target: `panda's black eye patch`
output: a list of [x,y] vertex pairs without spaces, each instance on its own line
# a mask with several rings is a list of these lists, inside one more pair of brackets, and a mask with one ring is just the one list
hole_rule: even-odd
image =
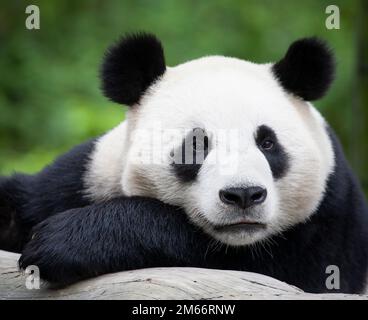
[[208,135],[204,129],[200,128],[195,128],[184,138],[180,147],[176,150],[172,150],[172,155],[173,161],[171,165],[177,177],[184,182],[188,182],[193,181],[196,177],[202,165],[204,160],[207,156],[209,152],[210,144],[210,140]]
[[278,140],[276,134],[273,129],[265,125],[262,125],[257,128],[255,135],[255,140],[258,147],[262,153],[263,153],[269,164],[273,175],[275,179],[279,179],[285,175],[289,166],[289,157],[285,150]]

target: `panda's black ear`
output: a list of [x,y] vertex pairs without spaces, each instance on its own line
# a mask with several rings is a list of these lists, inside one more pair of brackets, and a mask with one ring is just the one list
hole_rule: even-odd
[[273,65],[272,70],[275,75],[285,90],[307,101],[311,101],[323,97],[329,88],[334,78],[335,72],[335,60],[332,52],[326,43],[316,38],[305,38],[292,43],[283,59]]
[[154,35],[142,33],[129,35],[122,38],[108,49],[102,64],[101,71],[102,90],[105,96],[115,102],[131,106],[138,103],[143,94],[154,81],[164,74],[166,68],[163,49],[161,43]]

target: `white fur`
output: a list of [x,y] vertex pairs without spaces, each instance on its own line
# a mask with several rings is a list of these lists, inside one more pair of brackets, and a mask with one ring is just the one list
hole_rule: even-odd
[[[99,200],[110,198],[119,194],[149,196],[157,198],[167,203],[182,206],[192,220],[215,238],[230,245],[244,245],[259,241],[309,218],[317,208],[324,194],[327,179],[334,167],[334,157],[331,143],[326,131],[324,119],[312,105],[285,93],[272,75],[269,64],[260,65],[233,58],[214,56],[199,59],[168,69],[161,79],[151,87],[141,100],[140,105],[132,108],[127,121],[100,139],[91,161],[89,173],[86,178],[89,197]],[[142,128],[156,130],[158,126],[164,129],[190,129],[198,127],[214,132],[220,129],[237,131],[239,136],[238,157],[228,157],[228,165],[237,170],[224,174],[222,164],[211,159],[224,142],[220,138],[206,159],[195,182],[187,184],[181,183],[173,173],[168,162],[159,164],[145,164],[135,160],[134,155],[143,151],[151,154],[157,151],[152,145],[150,136],[142,137],[138,134]],[[259,185],[267,188],[268,194],[266,201],[252,211],[251,216],[259,222],[267,223],[267,229],[256,233],[220,234],[213,230],[214,225],[241,221],[243,213],[224,205],[218,197],[219,190],[231,186],[240,186]],[[275,181],[265,158],[255,144],[254,133],[259,125],[266,125],[272,128],[290,157],[290,167],[285,177]],[[173,147],[181,144],[183,136],[175,136],[170,143],[163,143],[162,154],[168,156]]]
[[95,201],[102,201],[111,199],[122,194],[122,189],[120,183],[121,177],[123,170],[123,166],[126,161],[125,156],[128,148],[126,142],[128,136],[127,131],[127,122],[125,121],[118,126],[100,138],[97,142],[94,151],[91,156],[91,160],[85,177],[86,193],[88,197]]

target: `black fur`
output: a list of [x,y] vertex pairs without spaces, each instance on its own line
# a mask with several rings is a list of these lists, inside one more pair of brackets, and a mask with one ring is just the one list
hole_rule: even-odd
[[[87,169],[86,166],[94,146],[94,139],[72,149],[71,151],[60,157],[51,165],[47,167],[39,173],[33,176],[17,174],[10,178],[0,179],[0,229],[1,233],[0,240],[0,249],[5,249],[13,251],[20,251],[28,239],[31,228],[51,215],[71,209],[85,206],[90,204],[90,201],[84,196],[83,191],[85,187],[83,183],[83,177]],[[5,232],[10,235],[5,237]]]
[[0,178],[0,248],[4,250],[17,252],[21,250],[26,240],[26,236],[21,224],[21,222],[17,213],[17,209],[20,208],[26,197],[26,190],[24,190],[23,185],[19,184],[18,181],[21,176],[10,178]]
[[178,178],[181,181],[185,183],[189,183],[195,180],[202,166],[202,164],[172,164],[172,167],[174,171],[174,173]]
[[294,42],[289,48],[284,58],[275,64],[272,69],[276,77],[287,91],[296,95],[307,101],[312,101],[323,97],[329,88],[334,78],[335,70],[335,62],[333,54],[325,43],[316,38],[306,38]]
[[102,88],[104,95],[113,101],[121,104],[125,104],[130,106],[138,103],[143,94],[158,78],[164,74],[166,68],[163,49],[161,43],[154,35],[143,33],[139,33],[124,37],[107,51],[101,70]]
[[205,266],[205,247],[200,247],[208,241],[206,236],[190,225],[184,212],[178,208],[166,205],[157,200],[138,197],[118,198],[105,203],[91,205],[84,208],[71,210],[54,216],[40,223],[33,231],[34,237],[25,248],[19,262],[21,269],[31,264],[36,265],[40,268],[42,278],[62,286],[83,279],[106,273],[140,268],[166,266]]
[[[269,163],[273,176],[276,179],[282,178],[286,174],[289,167],[289,157],[283,147],[278,141],[277,137],[274,131],[266,125],[261,125],[257,130],[255,139],[257,144]],[[263,150],[261,147],[262,142],[267,139],[269,139],[274,142],[274,147],[270,150]]]

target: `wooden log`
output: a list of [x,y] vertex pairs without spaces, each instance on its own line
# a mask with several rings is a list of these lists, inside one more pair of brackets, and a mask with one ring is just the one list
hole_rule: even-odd
[[153,268],[121,272],[102,276],[75,284],[66,288],[56,290],[48,288],[46,284],[41,284],[41,289],[26,289],[26,275],[18,271],[17,262],[20,255],[0,250],[0,299],[143,299],[206,299],[210,300],[233,299],[368,299],[368,295],[324,294],[309,294],[295,287],[267,276],[255,273],[194,268]]

